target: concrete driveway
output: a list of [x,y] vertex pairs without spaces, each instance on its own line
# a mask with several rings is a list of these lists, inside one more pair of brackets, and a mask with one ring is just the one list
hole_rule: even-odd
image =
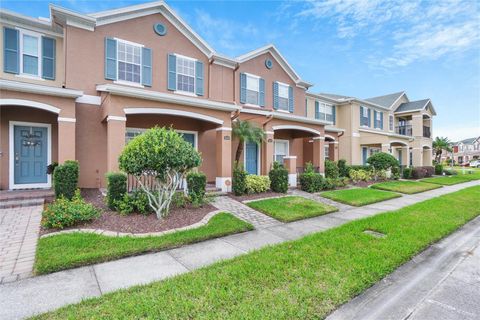
[[480,217],[478,217],[447,238],[431,247],[398,269],[393,273],[330,315],[327,320],[367,319],[376,320],[400,319],[417,320],[454,320],[458,319],[473,320],[480,320]]

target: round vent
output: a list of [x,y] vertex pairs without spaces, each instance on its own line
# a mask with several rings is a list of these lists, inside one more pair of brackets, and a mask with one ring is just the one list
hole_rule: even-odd
[[272,60],[268,59],[265,60],[265,65],[267,69],[271,69],[273,67],[273,63]]
[[158,35],[163,36],[167,33],[167,29],[165,25],[161,23],[156,23],[154,26],[154,30]]

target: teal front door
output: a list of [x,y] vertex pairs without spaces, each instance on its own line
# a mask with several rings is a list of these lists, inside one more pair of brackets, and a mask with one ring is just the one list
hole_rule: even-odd
[[14,185],[46,184],[48,182],[46,170],[48,157],[48,133],[46,127],[24,126],[20,126],[14,125],[14,159],[13,163],[14,167]]
[[258,174],[258,145],[255,143],[247,142],[245,145],[245,170],[246,170],[248,174]]

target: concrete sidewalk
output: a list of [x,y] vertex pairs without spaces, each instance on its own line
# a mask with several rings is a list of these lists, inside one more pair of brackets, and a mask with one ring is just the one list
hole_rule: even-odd
[[107,292],[160,280],[196,269],[211,264],[220,260],[234,257],[265,246],[299,238],[308,234],[326,230],[354,220],[401,208],[430,198],[457,191],[464,188],[480,184],[479,180],[458,185],[450,186],[425,192],[420,195],[406,196],[358,208],[344,208],[337,212],[322,216],[290,223],[277,225],[240,234],[232,235],[157,253],[122,259],[115,261],[55,273],[0,285],[0,319],[19,319],[58,308],[62,306],[80,301],[85,298],[100,296]]
[[458,231],[426,250],[363,293],[341,307],[329,316],[326,320],[348,320],[352,319],[373,320],[381,319],[386,320],[451,320],[458,319],[473,320],[480,319],[480,217],[479,216]]

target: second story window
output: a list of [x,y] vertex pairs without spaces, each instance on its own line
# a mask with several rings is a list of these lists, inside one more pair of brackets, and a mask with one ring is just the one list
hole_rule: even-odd
[[389,115],[389,130],[392,131],[394,130],[394,117],[393,115]]
[[384,129],[383,128],[383,112],[374,111],[374,128]]
[[278,110],[288,111],[289,109],[289,86],[281,83],[279,83],[278,86]]
[[360,125],[363,126],[370,127],[370,109],[367,108],[363,106],[360,106]]
[[329,104],[322,103],[317,101],[316,104],[316,119],[332,122],[334,122],[334,106],[333,106]]
[[29,34],[22,33],[22,37],[21,39],[22,43],[21,47],[22,53],[22,64],[21,62],[22,68],[21,73],[36,76],[40,76],[40,65],[41,63],[39,58],[40,56],[40,37]]
[[250,75],[246,75],[246,103],[254,105],[259,105],[259,78],[255,76]]
[[139,46],[128,43],[122,41],[118,41],[118,80],[132,82],[140,84],[141,82],[141,46]]
[[195,60],[184,57],[177,56],[176,70],[177,72],[177,90],[190,93],[195,93]]

